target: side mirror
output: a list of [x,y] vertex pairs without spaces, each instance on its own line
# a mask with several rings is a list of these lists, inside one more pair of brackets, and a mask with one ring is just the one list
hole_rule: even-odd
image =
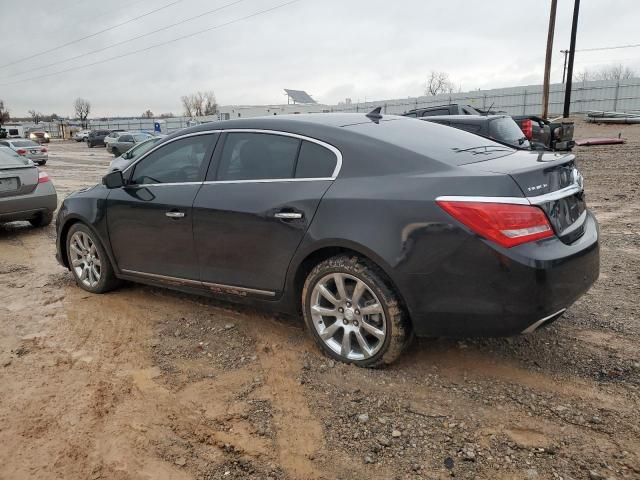
[[121,170],[116,170],[109,173],[102,178],[102,183],[109,189],[119,188],[124,186],[124,180],[123,175]]

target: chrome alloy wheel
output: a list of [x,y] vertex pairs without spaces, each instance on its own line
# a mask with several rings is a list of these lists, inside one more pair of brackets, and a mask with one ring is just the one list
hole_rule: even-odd
[[363,281],[354,276],[343,273],[332,273],[323,277],[317,282],[312,291],[310,301],[310,311],[314,326],[321,339],[332,351],[348,360],[364,360],[376,354],[383,346],[387,333],[387,325],[383,307],[374,293]]
[[71,238],[69,244],[71,264],[77,278],[86,286],[91,288],[96,286],[100,280],[101,274],[101,260],[96,246],[90,236],[81,231],[76,231]]

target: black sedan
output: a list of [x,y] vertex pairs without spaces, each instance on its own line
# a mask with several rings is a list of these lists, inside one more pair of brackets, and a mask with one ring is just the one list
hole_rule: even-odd
[[575,156],[521,151],[442,125],[372,112],[368,114],[328,114],[281,116],[210,123],[182,130],[165,138],[123,171],[110,172],[100,185],[73,194],[64,200],[57,218],[57,259],[72,272],[78,285],[89,292],[103,293],[125,279],[260,305],[295,314],[301,312],[314,340],[332,358],[362,366],[382,365],[396,359],[413,334],[420,336],[506,335],[529,332],[556,319],[593,284],[599,273],[598,227],[594,217],[586,207],[581,176],[575,165]]

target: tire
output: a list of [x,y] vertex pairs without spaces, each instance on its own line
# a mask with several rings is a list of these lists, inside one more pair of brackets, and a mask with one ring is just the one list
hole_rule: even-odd
[[42,166],[46,164],[48,162],[45,160],[38,163],[40,164],[38,165]]
[[53,218],[53,212],[49,211],[44,211],[46,212],[41,212],[38,216],[33,219],[29,220],[32,226],[37,227],[43,227],[47,226],[52,222]]
[[94,147],[93,143],[89,142],[87,142],[87,144],[88,148],[92,148]]
[[[384,274],[377,266],[366,260],[356,256],[339,255],[328,259],[315,266],[307,276],[302,293],[302,307],[305,323],[316,343],[329,356],[335,360],[363,367],[378,367],[392,363],[399,357],[412,338],[409,320],[401,305],[400,299],[387,282]],[[352,305],[353,295],[357,289],[362,292]],[[322,287],[329,291],[332,301],[322,293]],[[343,295],[341,295],[337,279],[341,279]],[[321,315],[317,309],[323,309],[329,315]],[[349,341],[345,343],[345,333],[347,333]],[[365,314],[364,309],[369,309],[371,313]]]
[[121,156],[120,155],[119,150],[117,148],[113,148],[111,152],[114,156],[115,157]]
[[108,256],[104,248],[94,232],[82,223],[73,224],[67,233],[66,244],[66,250],[69,266],[77,285],[81,288],[92,293],[105,293],[117,287],[120,282],[116,277]]

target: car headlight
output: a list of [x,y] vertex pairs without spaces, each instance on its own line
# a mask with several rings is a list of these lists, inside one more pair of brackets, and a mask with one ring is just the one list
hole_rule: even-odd
[[50,138],[50,135],[49,134],[45,132],[44,134],[44,138]]
[[32,133],[28,136],[32,139],[36,138],[36,135],[33,133]]

